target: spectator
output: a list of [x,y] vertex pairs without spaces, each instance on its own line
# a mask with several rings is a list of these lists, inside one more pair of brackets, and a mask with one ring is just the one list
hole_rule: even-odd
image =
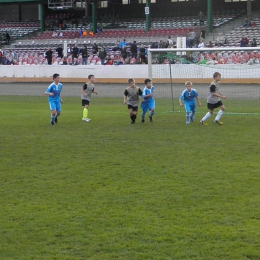
[[246,47],[247,46],[246,41],[244,37],[243,36],[240,42],[240,47]]
[[52,52],[51,48],[50,48],[46,51],[45,56],[47,59],[48,65],[52,65],[52,56],[53,52]]
[[167,40],[167,45],[164,47],[168,48],[168,47],[173,45],[173,42],[170,36],[169,36]]
[[94,40],[92,47],[92,52],[93,54],[97,54],[98,52],[98,47],[95,41]]
[[99,53],[99,57],[101,61],[101,65],[104,65],[105,59],[107,55],[107,54],[103,46],[102,45],[100,52]]
[[213,48],[213,44],[210,40],[208,46],[209,48]]
[[119,48],[121,51],[125,45],[126,47],[126,43],[127,45],[125,38],[121,43],[120,41]]
[[76,58],[74,58],[72,64],[70,65],[79,65],[78,59]]
[[82,65],[87,65],[87,60],[88,56],[87,49],[85,45],[84,44],[80,52],[82,55]]
[[131,54],[132,58],[136,58],[137,56],[137,45],[135,40],[131,45]]
[[73,62],[76,57],[77,60],[78,56],[79,50],[77,46],[77,44],[75,44],[72,50],[72,56]]
[[252,59],[251,57],[247,63],[248,65],[252,65],[259,64],[259,60],[257,59],[255,58],[257,57],[253,57]]
[[204,15],[200,10],[198,17],[199,21],[199,25],[202,26],[204,25]]
[[94,35],[94,34],[91,30],[89,33],[90,38],[91,37],[95,36]]
[[257,47],[257,42],[255,38],[254,37],[251,43],[251,47]]
[[6,44],[9,45],[10,43],[10,36],[8,32],[7,31],[5,35],[6,39]]
[[63,58],[63,49],[60,44],[56,50],[57,54],[58,52],[58,57]]
[[245,17],[245,21],[244,22],[243,27],[250,27],[251,25],[251,23],[248,18],[249,17]]
[[125,60],[127,57],[127,51],[126,46],[124,46],[121,51],[121,55]]
[[198,46],[198,48],[204,48],[205,46],[203,40],[201,40]]
[[52,37],[57,37],[58,35],[58,34],[55,30],[52,35]]
[[83,33],[83,37],[87,37],[88,34],[86,30],[84,30]]
[[190,46],[188,47],[192,48],[195,44],[196,36],[196,34],[193,28],[189,33],[188,35],[190,42]]
[[63,33],[62,30],[59,34],[59,37],[63,37]]
[[140,55],[139,53],[140,59],[142,61],[140,61],[142,64],[145,63],[146,58],[145,55],[145,48],[143,44],[142,43],[140,50]]
[[63,63],[60,65],[67,65],[68,64],[67,61],[66,57],[63,58]]
[[205,40],[205,36],[206,32],[203,26],[201,29],[200,35],[200,39],[201,37],[204,41]]

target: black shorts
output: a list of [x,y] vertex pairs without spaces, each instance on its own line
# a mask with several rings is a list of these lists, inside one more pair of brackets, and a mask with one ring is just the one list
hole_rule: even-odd
[[88,100],[82,99],[82,106],[89,105],[90,101]]
[[138,111],[138,106],[136,106],[128,105],[128,109],[132,109],[134,111]]
[[220,101],[214,104],[208,103],[207,104],[207,108],[211,110],[215,110],[214,109],[219,107],[223,105],[224,104]]

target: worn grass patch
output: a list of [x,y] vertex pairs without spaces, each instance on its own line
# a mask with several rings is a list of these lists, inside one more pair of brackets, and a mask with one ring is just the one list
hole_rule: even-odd
[[260,185],[259,164],[259,117],[247,115],[223,115],[224,126],[214,125],[211,117],[208,127],[198,124],[200,118],[206,111],[205,107],[199,108],[196,122],[190,125],[185,125],[185,113],[159,113],[154,116],[154,122],[139,123],[140,114],[136,125],[130,125],[126,107],[122,105],[122,99],[97,98],[91,102],[89,116],[92,120],[88,123],[81,122],[82,110],[79,98],[66,98],[61,117],[55,126],[49,126],[49,113],[46,97],[26,97],[6,96],[0,98],[1,105],[0,116],[1,151],[0,178],[1,183],[0,210],[0,260],[71,259],[109,260],[114,259],[132,260],[157,259],[166,260],[175,259],[179,260],[194,259],[202,260],[221,259],[260,259],[260,210],[259,189]]

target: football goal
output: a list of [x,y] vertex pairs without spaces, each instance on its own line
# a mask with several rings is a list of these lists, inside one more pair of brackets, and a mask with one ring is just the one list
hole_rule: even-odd
[[213,74],[217,72],[221,73],[221,78],[220,91],[228,98],[222,102],[225,104],[227,113],[238,114],[243,114],[260,115],[260,87],[259,83],[260,65],[260,47],[247,47],[245,48],[192,48],[148,49],[148,74],[156,88],[157,103],[162,111],[180,111],[178,100],[181,93],[185,88],[184,83],[191,80],[193,86],[198,92],[201,100],[206,108],[206,100],[209,90],[209,86],[213,78]]

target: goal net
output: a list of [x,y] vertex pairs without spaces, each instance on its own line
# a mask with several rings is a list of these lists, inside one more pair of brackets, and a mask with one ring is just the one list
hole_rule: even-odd
[[156,88],[157,103],[160,111],[158,112],[180,111],[178,99],[185,87],[184,82],[189,81],[193,82],[193,87],[198,91],[200,99],[203,103],[200,109],[203,114],[205,112],[206,104],[206,100],[209,90],[209,86],[213,78],[213,74],[217,72],[221,73],[221,78],[220,91],[228,98],[222,102],[225,104],[227,113],[238,114],[245,114],[260,115],[260,88],[259,84],[260,62],[260,47],[247,47],[245,48],[194,48],[162,49],[148,49],[148,74]]

